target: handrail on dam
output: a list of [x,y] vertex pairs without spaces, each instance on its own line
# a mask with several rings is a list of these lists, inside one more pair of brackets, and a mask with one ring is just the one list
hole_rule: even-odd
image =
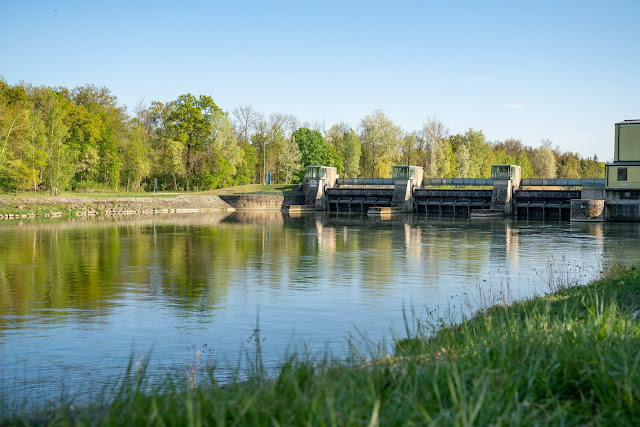
[[[529,178],[520,180],[520,186],[561,186],[595,188],[604,188],[605,183],[605,179],[539,179]],[[456,178],[425,178],[423,181],[423,187],[430,186],[491,186],[495,183],[493,179]]]
[[603,179],[538,179],[530,178],[528,179],[522,179],[520,185],[523,186],[565,186],[576,187],[599,188],[604,188],[605,184],[605,180]]
[[[604,188],[605,183],[605,179],[546,179],[528,178],[521,180],[520,186],[564,186],[575,187],[598,188]],[[433,186],[493,186],[494,179],[470,178],[425,178],[422,183],[422,187]],[[336,182],[337,186],[393,186],[396,181],[392,178],[338,178]]]
[[491,179],[464,178],[425,178],[423,181],[423,187],[428,186],[492,186],[495,180]]
[[380,185],[388,186],[392,186],[395,184],[395,180],[392,178],[339,178],[335,181],[337,186],[382,186]]

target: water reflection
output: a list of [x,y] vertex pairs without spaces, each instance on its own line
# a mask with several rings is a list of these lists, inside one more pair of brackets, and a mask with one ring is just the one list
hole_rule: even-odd
[[[530,295],[550,258],[592,269],[610,258],[633,264],[640,260],[640,224],[550,223],[433,219],[417,216],[396,216],[383,221],[364,217],[318,213],[291,216],[276,212],[236,212],[221,214],[194,214],[117,219],[107,218],[11,222],[0,223],[0,371],[8,372],[20,359],[49,373],[53,386],[68,366],[103,365],[105,377],[121,373],[134,343],[146,350],[153,348],[157,359],[169,364],[183,362],[187,347],[207,343],[227,358],[236,354],[239,346],[250,335],[259,312],[261,328],[266,336],[265,357],[277,360],[290,342],[306,342],[312,348],[340,348],[343,338],[356,327],[374,340],[384,336],[391,324],[401,325],[403,303],[431,310],[486,284],[507,283],[521,295]],[[90,356],[97,336],[106,353]],[[33,350],[24,358],[25,347]]]

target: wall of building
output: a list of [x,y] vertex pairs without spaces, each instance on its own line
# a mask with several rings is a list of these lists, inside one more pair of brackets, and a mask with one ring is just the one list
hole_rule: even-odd
[[617,124],[615,127],[615,146],[614,161],[636,161],[640,160],[640,124]]
[[[605,178],[606,180],[606,188],[640,188],[640,165],[636,166],[628,165],[607,165]],[[618,168],[627,168],[627,181],[618,181]]]

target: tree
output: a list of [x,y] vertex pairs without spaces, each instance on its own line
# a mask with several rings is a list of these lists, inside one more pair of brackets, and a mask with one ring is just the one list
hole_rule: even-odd
[[[47,158],[45,149],[47,140],[46,135],[45,122],[43,121],[41,111],[34,108],[29,114],[27,123],[26,138],[29,144],[30,153],[29,154],[29,161],[32,171],[32,181],[34,193],[36,193],[38,184],[40,180],[40,175],[45,166]],[[36,168],[38,172],[36,175]]]
[[518,155],[515,161],[515,165],[519,165],[521,168],[521,179],[530,178],[533,176],[533,169],[526,150],[522,150]]
[[455,153],[455,157],[457,169],[457,177],[465,178],[469,176],[470,158],[469,151],[465,145],[459,147],[458,151]]
[[175,103],[175,109],[172,110],[169,117],[170,127],[170,132],[174,139],[183,142],[186,148],[185,172],[186,178],[186,191],[189,191],[190,180],[198,174],[197,162],[195,161],[194,157],[200,154],[207,139],[211,135],[212,118],[213,114],[220,110],[211,97],[205,95],[201,95],[197,98],[190,93],[188,94],[179,96]]
[[533,171],[533,176],[540,178],[556,178],[556,160],[554,154],[548,146],[543,145],[538,147],[532,151],[530,159]]
[[490,176],[491,165],[494,160],[493,150],[492,150],[490,145],[486,142],[484,134],[480,131],[469,129],[457,139],[459,146],[464,145],[468,149],[470,158],[470,164],[468,173],[470,178],[486,178]]
[[302,158],[297,142],[295,140],[295,136],[291,136],[293,137],[284,139],[280,157],[280,168],[285,177],[285,183],[289,184],[294,177],[299,174],[299,172],[302,168],[301,162]]
[[132,188],[140,190],[142,180],[149,174],[151,167],[150,145],[148,139],[143,123],[136,122],[132,127],[129,136],[125,142],[122,152],[123,175],[126,177],[126,188],[128,192]]
[[361,153],[361,144],[356,133],[353,129],[349,129],[344,135],[339,153],[342,157],[344,166],[344,177],[356,177],[360,176],[359,172],[359,168]]
[[451,178],[458,175],[456,160],[451,144],[447,139],[437,141],[433,149],[433,158],[434,172],[438,177],[447,178]]
[[558,157],[557,162],[557,176],[561,178],[581,178],[581,164],[580,160],[579,155],[572,153],[563,153]]
[[269,127],[265,120],[261,119],[256,126],[256,131],[251,137],[251,143],[257,153],[258,161],[256,164],[257,168],[256,175],[260,177],[260,181],[264,184],[266,184],[266,155],[267,145],[269,141]]
[[237,167],[241,164],[243,152],[239,145],[228,113],[220,110],[213,113],[212,117],[211,136],[211,143],[205,146],[205,150],[207,159],[207,163],[211,168],[212,172],[219,178],[217,180],[223,187],[232,182],[237,172]]
[[235,179],[237,183],[243,184],[254,183],[256,175],[255,173],[255,169],[258,162],[258,157],[255,148],[247,141],[241,142],[242,155],[242,159],[238,167]]
[[400,148],[399,153],[401,162],[406,165],[413,165],[413,161],[415,161],[416,143],[417,143],[416,138],[414,134],[406,133],[402,138],[400,144]]
[[23,86],[18,86],[10,87],[0,79],[0,168],[7,157],[7,149],[12,138],[19,142],[22,138],[20,136],[16,137],[16,131],[25,127],[29,112],[29,101]]
[[325,142],[321,133],[317,131],[302,127],[294,132],[293,135],[301,153],[301,159],[303,166],[316,165],[320,165],[329,166],[322,163],[325,161]]
[[339,165],[338,174],[350,177],[359,177],[359,168],[361,153],[361,145],[356,133],[346,123],[342,122],[331,127],[325,137],[326,142],[335,149],[336,154],[340,160]]
[[377,176],[378,168],[381,162],[390,161],[397,154],[402,134],[402,130],[397,126],[384,114],[382,110],[375,110],[371,115],[367,115],[361,122],[361,134],[362,150],[365,157],[367,171],[372,178]]
[[252,131],[261,119],[261,115],[250,105],[246,105],[244,106],[240,106],[234,109],[232,113],[235,119],[236,131],[241,142],[245,142],[250,140]]
[[[440,167],[434,159],[434,155],[443,140],[449,139],[449,130],[444,124],[434,117],[429,117],[423,125],[421,131],[417,133],[418,147],[423,160],[422,164],[425,171],[430,177],[442,176],[436,171],[443,168],[441,164]],[[458,150],[452,143],[451,147],[454,152]]]
[[63,103],[58,94],[49,89],[45,89],[42,94],[41,105],[45,113],[46,145],[47,155],[48,161],[46,167],[48,173],[49,189],[50,195],[58,195],[59,189],[66,179],[68,170],[68,163],[73,161],[71,152],[65,144],[68,132],[68,128],[64,121],[66,117],[66,112],[63,107]]
[[605,166],[603,162],[598,161],[597,155],[594,155],[592,160],[591,158],[582,159],[581,162],[582,178],[603,178],[604,174]]

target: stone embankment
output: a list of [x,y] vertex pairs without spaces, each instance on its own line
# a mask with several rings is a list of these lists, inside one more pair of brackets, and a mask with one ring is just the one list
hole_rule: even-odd
[[66,215],[87,216],[97,216],[134,215],[193,212],[234,211],[233,207],[217,196],[209,195],[181,195],[177,196],[135,197],[0,197],[0,219],[8,219],[46,217],[58,217]]

